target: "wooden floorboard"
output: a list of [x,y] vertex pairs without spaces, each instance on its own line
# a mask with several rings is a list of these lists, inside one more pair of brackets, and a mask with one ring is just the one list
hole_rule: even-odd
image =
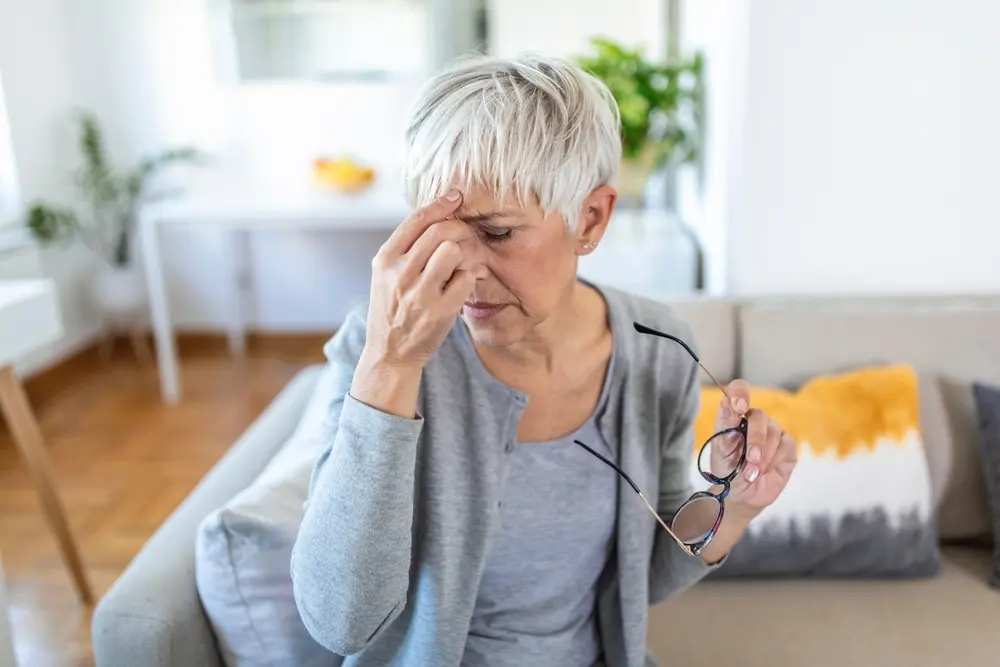
[[[124,341],[118,344],[109,362],[100,361],[95,349],[86,350],[58,367],[29,380],[26,385],[52,457],[58,484],[97,596],[103,595],[146,541],[235,440],[300,368],[322,361],[322,346],[329,334],[250,337],[247,358],[232,359],[217,337],[180,339],[184,401],[171,407],[161,403],[155,366],[140,366]],[[0,552],[7,578],[18,667],[93,666],[89,633],[91,610],[78,603],[53,537],[45,527],[39,501],[6,431],[0,428]]]

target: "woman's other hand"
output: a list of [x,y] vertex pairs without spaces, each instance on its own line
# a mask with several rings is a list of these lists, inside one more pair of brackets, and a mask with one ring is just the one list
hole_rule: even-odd
[[[795,440],[761,410],[752,407],[749,384],[743,380],[734,380],[727,387],[717,413],[715,432],[736,428],[744,415],[748,420],[747,459],[743,467],[731,484],[730,492],[727,498],[724,518],[718,532],[700,556],[709,564],[716,564],[732,549],[742,536],[748,524],[765,508],[774,502],[785,488],[797,462],[797,449]],[[718,451],[713,443],[710,466],[713,471],[731,471],[739,461],[743,447],[728,447],[735,441],[721,439],[716,443],[723,443],[722,448],[730,451]]]
[[[755,517],[765,508],[774,502],[785,488],[797,463],[797,448],[794,439],[782,429],[781,425],[763,411],[752,406],[749,383],[738,379],[730,383],[726,390],[730,397],[723,397],[718,410],[716,424],[717,431],[736,427],[745,415],[748,421],[746,460],[743,468],[733,481],[730,494],[726,501],[727,515],[731,513],[748,521]],[[726,453],[712,451],[714,469],[717,462],[717,457],[724,457]],[[734,454],[737,458],[741,452],[737,450]],[[725,463],[720,462],[721,467],[726,467]]]
[[460,244],[472,235],[469,226],[453,217],[463,200],[458,191],[450,191],[424,207],[416,210],[399,225],[372,261],[372,278],[365,344],[350,393],[356,399],[387,412],[408,417],[414,416],[421,372],[424,366],[445,339],[474,287],[475,277],[460,267],[464,258]]

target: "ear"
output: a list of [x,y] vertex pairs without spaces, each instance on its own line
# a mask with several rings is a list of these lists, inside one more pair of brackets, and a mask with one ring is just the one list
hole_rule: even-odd
[[609,186],[600,186],[591,192],[583,202],[579,223],[576,233],[577,241],[581,244],[589,244],[593,246],[599,243],[605,232],[617,201],[617,193],[615,189]]

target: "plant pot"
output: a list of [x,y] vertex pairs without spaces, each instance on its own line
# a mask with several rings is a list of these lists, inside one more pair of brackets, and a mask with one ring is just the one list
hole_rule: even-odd
[[648,160],[641,157],[634,159],[623,159],[620,164],[617,188],[620,207],[630,209],[639,209],[644,208],[646,187],[654,170]]
[[700,250],[683,224],[672,212],[665,210],[646,209],[616,211],[599,248],[593,253],[580,259],[579,272],[583,278],[637,295],[658,300],[678,295],[691,295],[699,289],[700,275],[702,271]]
[[144,316],[147,304],[147,297],[145,285],[141,270],[133,265],[116,266],[102,263],[93,280],[90,291],[94,302],[104,319],[121,320],[134,320]]

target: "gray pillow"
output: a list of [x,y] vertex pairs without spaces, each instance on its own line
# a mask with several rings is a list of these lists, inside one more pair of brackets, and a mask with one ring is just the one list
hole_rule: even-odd
[[991,585],[1000,590],[1000,387],[993,387],[974,383],[973,389],[978,417],[982,459],[986,485],[992,513],[994,537],[994,565]]
[[307,497],[312,471],[323,446],[323,427],[332,397],[333,375],[328,370],[320,376],[315,390],[294,433],[255,481],[202,521],[196,539],[195,577],[200,600],[211,625],[226,667],[273,667],[287,665],[299,667],[331,667],[342,660],[314,641],[304,626],[295,603],[290,568],[292,550],[304,512],[303,504]]

